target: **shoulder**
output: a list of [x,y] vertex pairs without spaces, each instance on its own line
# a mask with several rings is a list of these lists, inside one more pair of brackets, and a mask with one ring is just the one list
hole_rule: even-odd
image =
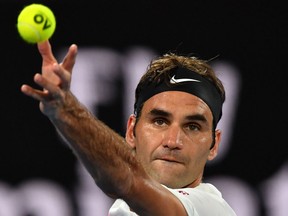
[[167,187],[163,185],[165,187],[179,199],[187,211],[188,215],[220,215],[235,216],[235,213],[229,205],[223,198],[221,192],[213,185],[209,183],[201,183],[200,185],[194,188],[188,188],[172,189]]

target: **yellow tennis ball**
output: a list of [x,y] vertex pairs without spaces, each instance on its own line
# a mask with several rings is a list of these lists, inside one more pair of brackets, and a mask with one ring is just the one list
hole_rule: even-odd
[[52,11],[48,7],[41,4],[34,4],[36,3],[23,7],[23,9],[18,16],[17,24],[17,28],[20,35],[25,41],[32,44],[44,41],[50,38],[53,34],[55,30],[56,26],[56,20],[54,15]]

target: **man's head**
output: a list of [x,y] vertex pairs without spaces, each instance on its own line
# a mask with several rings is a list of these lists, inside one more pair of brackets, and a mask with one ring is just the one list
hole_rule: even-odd
[[222,111],[222,105],[225,99],[225,94],[223,86],[220,81],[215,75],[213,70],[208,64],[201,60],[191,57],[178,56],[170,53],[151,62],[146,73],[142,77],[136,89],[135,114],[130,116],[127,125],[126,140],[130,146],[135,149],[136,154],[149,175],[161,183],[173,188],[190,186],[192,187],[200,183],[207,160],[212,160],[217,155],[221,134],[220,130],[216,130],[216,126],[221,117]]

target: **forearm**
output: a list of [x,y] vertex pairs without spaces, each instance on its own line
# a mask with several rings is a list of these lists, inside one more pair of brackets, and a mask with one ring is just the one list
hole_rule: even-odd
[[130,147],[125,142],[124,138],[108,127],[87,110],[72,94],[68,94],[62,107],[58,109],[56,117],[50,118],[51,121],[55,126],[60,134],[69,145],[75,154],[85,166],[92,176],[99,187],[105,192],[114,196],[120,196],[126,193],[130,186],[129,179],[133,179],[131,177],[132,173],[130,169],[134,166],[139,166],[133,155]]

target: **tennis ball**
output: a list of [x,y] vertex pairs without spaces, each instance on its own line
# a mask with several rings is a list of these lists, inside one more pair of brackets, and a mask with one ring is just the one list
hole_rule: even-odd
[[20,35],[26,42],[34,44],[40,42],[44,41],[50,38],[53,34],[55,30],[56,26],[56,21],[55,17],[53,13],[48,7],[41,4],[34,4],[36,3],[23,7],[23,9],[18,16],[17,24],[17,28]]

